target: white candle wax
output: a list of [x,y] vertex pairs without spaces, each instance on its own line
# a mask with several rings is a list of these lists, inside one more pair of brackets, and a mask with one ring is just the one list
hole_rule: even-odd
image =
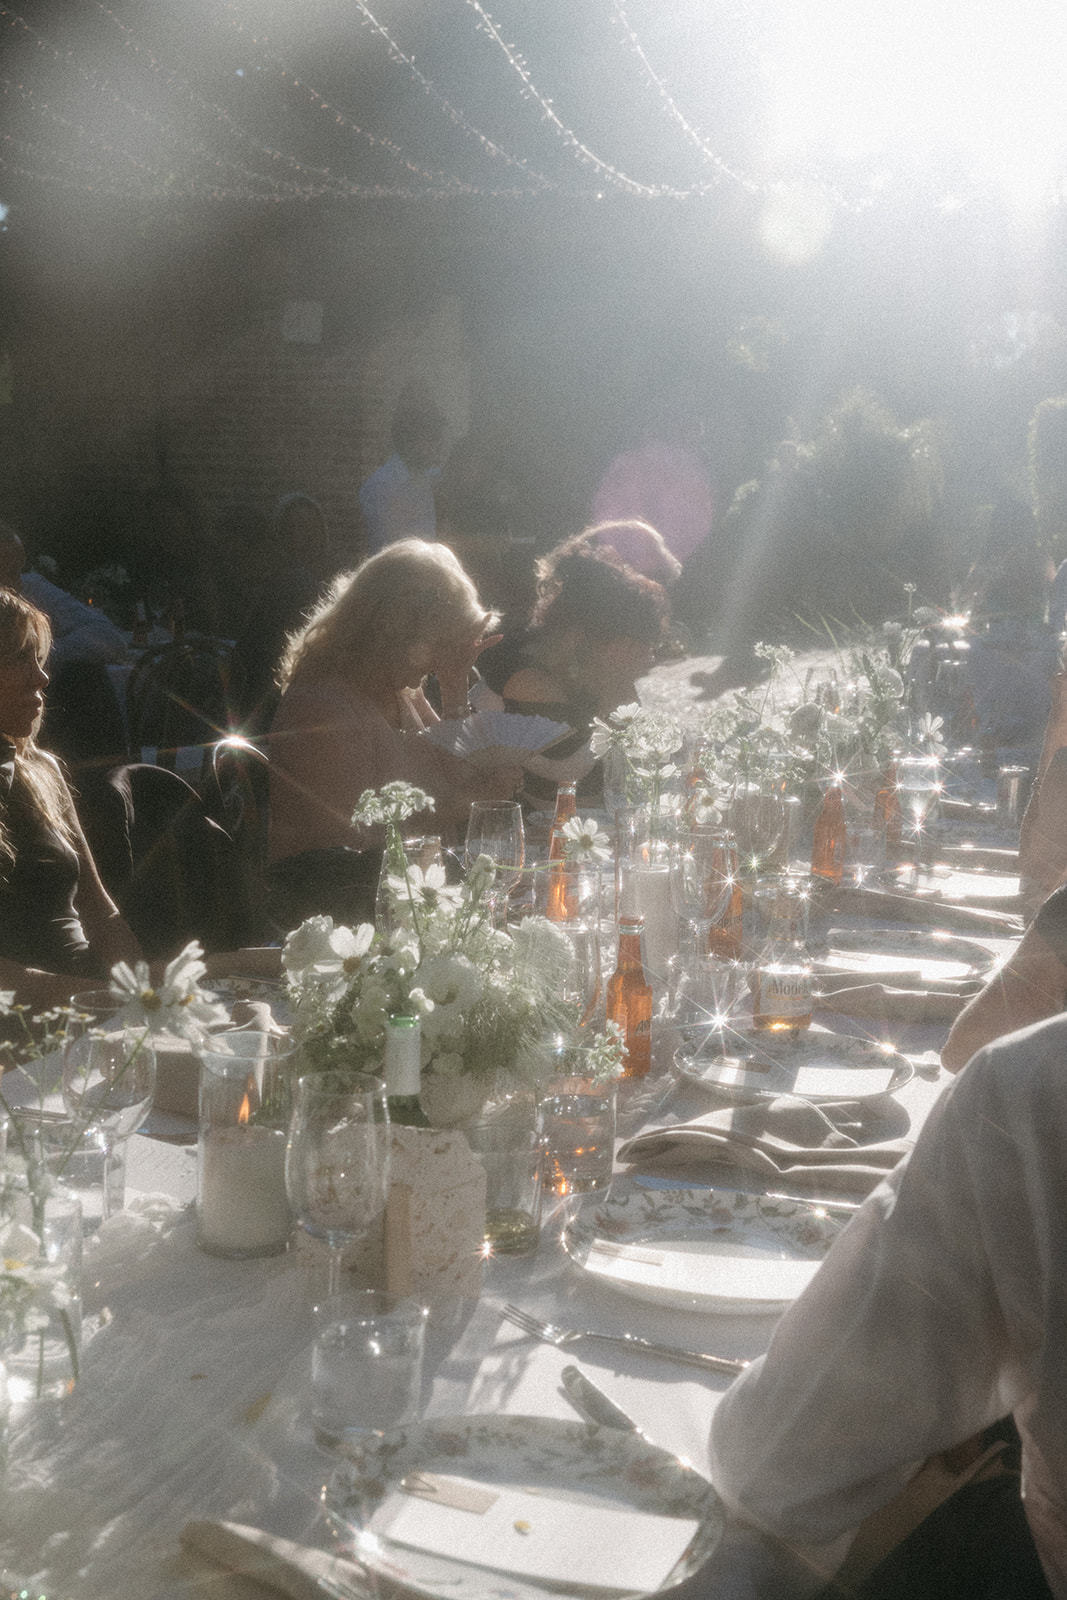
[[223,1252],[265,1251],[287,1240],[293,1222],[285,1188],[286,1134],[281,1130],[256,1125],[211,1130],[202,1137],[198,1191],[198,1241],[205,1249]]
[[669,960],[677,949],[680,935],[680,922],[671,898],[669,869],[666,864],[649,866],[639,865],[631,868],[633,910],[644,917],[643,946],[647,977],[656,989],[666,984]]

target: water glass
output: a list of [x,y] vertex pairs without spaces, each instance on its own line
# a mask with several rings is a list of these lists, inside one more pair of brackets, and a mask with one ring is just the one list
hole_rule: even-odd
[[576,1195],[605,1192],[610,1186],[613,1172],[616,1125],[616,1082],[599,1080],[580,1075],[566,1075],[553,1078],[546,1086],[540,1106],[543,1190],[561,1199]]
[[517,1095],[487,1107],[478,1121],[464,1125],[463,1131],[470,1148],[486,1170],[486,1215],[483,1254],[488,1258],[497,1255],[523,1255],[535,1252],[539,1242],[541,1215],[541,1181],[540,1142],[534,1102],[525,1096]]
[[381,1291],[369,1289],[331,1297],[315,1308],[316,1333],[312,1351],[312,1418],[318,1442],[330,1449],[372,1431],[383,1432],[415,1422],[419,1417],[427,1309],[412,1299],[394,1300]]
[[63,1183],[64,1189],[79,1200],[82,1210],[83,1229],[86,1235],[93,1234],[106,1217],[122,1210],[125,1198],[126,1142],[122,1141],[110,1148],[103,1130],[91,1126],[65,1112],[33,1106],[13,1107],[8,1138],[8,1156],[40,1167]]

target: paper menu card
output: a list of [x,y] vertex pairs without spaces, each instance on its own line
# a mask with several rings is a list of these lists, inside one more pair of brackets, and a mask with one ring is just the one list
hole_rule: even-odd
[[545,1582],[617,1592],[650,1592],[660,1589],[700,1528],[696,1519],[659,1516],[619,1504],[569,1501],[549,1492],[479,1483],[457,1477],[419,1473],[411,1479],[426,1481],[436,1491],[431,1499],[416,1492],[393,1491],[375,1513],[367,1530],[402,1546],[476,1566]]
[[627,1244],[598,1238],[593,1241],[583,1264],[587,1272],[632,1287],[699,1297],[780,1304],[792,1300],[805,1289],[821,1263],[817,1260],[797,1258],[769,1240],[761,1245],[732,1239],[694,1239]]
[[815,1096],[845,1101],[886,1093],[896,1073],[897,1063],[888,1061],[886,1066],[851,1067],[816,1061],[794,1067],[760,1062],[736,1057],[725,1057],[710,1062],[701,1075],[710,1083],[747,1089],[756,1088],[775,1093],[789,1093],[805,1098]]

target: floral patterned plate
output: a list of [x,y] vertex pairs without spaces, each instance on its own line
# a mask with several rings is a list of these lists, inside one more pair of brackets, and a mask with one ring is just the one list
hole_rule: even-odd
[[698,1086],[740,1102],[792,1095],[814,1102],[866,1099],[895,1092],[911,1080],[915,1070],[911,1062],[887,1044],[812,1026],[796,1035],[753,1030],[727,1033],[723,1050],[691,1053],[681,1048],[675,1055],[675,1070],[686,1084]]
[[903,976],[929,982],[983,977],[990,971],[996,959],[988,949],[979,943],[938,930],[898,928],[860,931],[843,928],[830,928],[826,940],[827,948],[818,955],[814,963],[816,972],[855,974],[857,980],[868,982],[898,979]]
[[632,1434],[584,1423],[536,1417],[477,1415],[435,1419],[373,1437],[349,1448],[350,1458],[335,1470],[323,1491],[323,1506],[338,1537],[369,1567],[405,1590],[437,1600],[544,1600],[548,1594],[588,1592],[507,1574],[395,1543],[371,1530],[368,1525],[408,1474],[431,1473],[485,1482],[489,1486],[551,1490],[553,1497],[698,1521],[699,1529],[666,1581],[665,1588],[680,1582],[707,1561],[722,1536],[724,1520],[721,1505],[709,1482],[682,1461]]
[[781,1313],[806,1286],[842,1225],[811,1205],[737,1191],[690,1188],[648,1189],[622,1178],[600,1204],[567,1226],[563,1244],[574,1263],[597,1281],[636,1298],[681,1309],[725,1313]]

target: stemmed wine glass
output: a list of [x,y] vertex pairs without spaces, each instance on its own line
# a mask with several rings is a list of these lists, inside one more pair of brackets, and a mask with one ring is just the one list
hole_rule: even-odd
[[916,844],[915,872],[917,876],[924,862],[924,843],[926,835],[926,823],[944,789],[939,761],[936,756],[913,756],[900,759],[897,763],[896,774],[897,790],[902,810],[909,822]]
[[471,803],[465,842],[465,863],[468,871],[480,855],[488,856],[496,869],[497,879],[486,898],[494,924],[498,921],[498,906],[502,905],[504,923],[507,917],[508,895],[520,880],[525,858],[525,842],[521,805],[516,802],[490,802],[476,801]]
[[129,1138],[142,1126],[152,1105],[156,1082],[156,1055],[145,1028],[124,1028],[96,1017],[67,1038],[63,1048],[63,1100],[70,1114],[99,1130],[104,1149],[104,1176],[101,1219],[107,1220],[111,1213],[108,1175],[115,1146]]
[[385,1086],[382,1080],[367,1074],[327,1071],[303,1076],[298,1081],[289,1129],[285,1166],[286,1191],[296,1219],[308,1234],[325,1240],[329,1248],[328,1297],[340,1292],[342,1255],[346,1247],[364,1238],[384,1209],[389,1192],[390,1132]]
[[698,950],[706,950],[708,931],[723,915],[728,905],[739,870],[737,845],[732,834],[721,828],[697,825],[680,835],[672,852],[670,866],[670,892],[675,911],[685,921],[696,926]]
[[735,838],[742,862],[753,871],[758,871],[778,846],[785,828],[786,814],[782,796],[775,787],[753,783],[743,783],[736,787],[729,803],[727,818],[729,828]]

